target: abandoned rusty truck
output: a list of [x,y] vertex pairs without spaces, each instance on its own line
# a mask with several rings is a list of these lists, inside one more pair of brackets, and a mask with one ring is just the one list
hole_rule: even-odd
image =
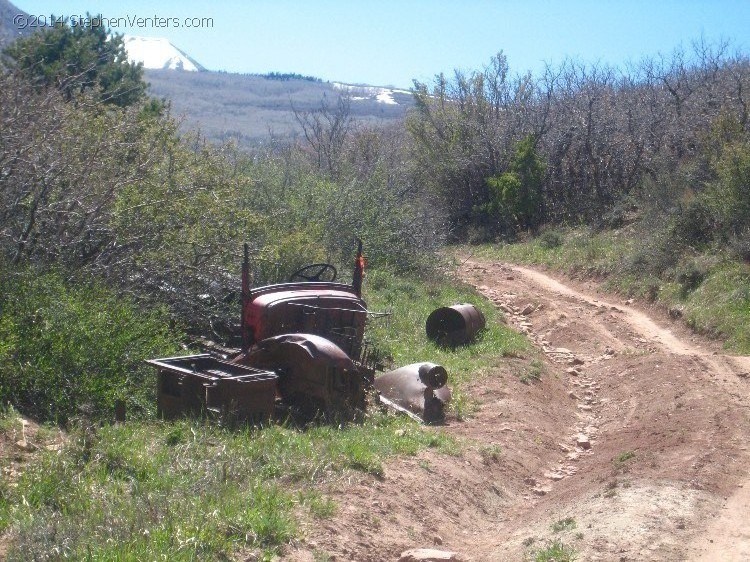
[[[262,423],[271,420],[279,406],[307,419],[318,416],[332,420],[350,420],[358,418],[365,410],[369,389],[382,404],[427,422],[438,422],[444,419],[445,407],[451,396],[444,367],[428,363],[416,363],[376,377],[377,358],[365,341],[365,329],[369,312],[361,294],[365,263],[362,253],[362,241],[358,245],[351,285],[337,282],[337,271],[333,265],[325,263],[312,264],[297,271],[285,283],[250,288],[250,271],[247,244],[244,251],[241,297],[241,348],[186,356],[155,359],[146,361],[157,368],[157,411],[162,417],[171,418],[192,414],[215,415],[222,421]],[[478,327],[477,314],[484,319],[474,307],[471,316],[461,312],[470,322],[472,331]],[[455,311],[449,311],[444,324],[451,330],[456,330]],[[432,322],[432,332],[439,331],[439,320]]]

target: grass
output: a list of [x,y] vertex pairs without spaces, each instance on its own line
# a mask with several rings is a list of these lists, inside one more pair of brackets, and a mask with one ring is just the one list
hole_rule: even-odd
[[549,543],[543,548],[536,549],[532,550],[526,560],[534,562],[574,562],[577,558],[577,552],[574,548],[563,543],[560,541],[556,540]]
[[[368,336],[374,345],[385,353],[393,365],[400,366],[412,363],[429,361],[446,367],[453,392],[452,410],[460,420],[474,411],[472,404],[461,388],[465,383],[489,373],[505,358],[521,356],[531,350],[527,338],[503,325],[494,306],[471,288],[458,282],[454,283],[437,282],[433,280],[421,281],[399,278],[382,271],[373,271],[367,278],[365,298],[371,311],[392,311],[390,316],[373,320],[368,328]],[[486,317],[487,328],[480,333],[476,341],[468,345],[450,348],[440,346],[427,339],[425,328],[426,319],[434,309],[460,303],[471,303],[478,307]]]
[[317,519],[329,519],[335,515],[338,510],[338,506],[334,500],[330,498],[323,497],[317,490],[312,489],[304,491],[299,494],[299,499],[300,505],[307,507],[312,515]]
[[519,380],[524,384],[529,384],[534,381],[539,381],[544,371],[544,364],[539,358],[530,360],[528,365],[519,376]]
[[477,257],[506,259],[517,263],[546,265],[553,268],[602,276],[614,273],[622,262],[623,255],[635,249],[637,241],[632,239],[626,230],[591,233],[588,229],[580,228],[555,231],[560,240],[559,245],[549,245],[544,235],[520,243],[499,245],[487,245],[472,247],[472,251]]
[[577,523],[573,517],[568,517],[557,521],[551,525],[551,530],[556,533],[575,529],[577,527]]
[[622,464],[626,462],[631,459],[635,458],[636,454],[631,451],[627,451],[622,453],[616,458],[616,462],[620,464]]
[[499,460],[502,454],[502,449],[499,445],[495,444],[491,444],[480,447],[479,452],[483,459],[485,463],[496,462]]
[[711,247],[698,251],[688,248],[672,248],[655,234],[653,239],[641,240],[643,234],[630,226],[621,229],[597,232],[584,227],[555,231],[555,244],[550,244],[543,236],[515,244],[478,246],[472,248],[473,254],[481,258],[505,260],[517,263],[542,265],[574,275],[592,276],[605,280],[605,287],[622,295],[660,304],[674,317],[680,317],[696,331],[725,341],[725,348],[735,352],[750,355],[750,265],[730,256],[728,252]]
[[0,434],[10,434],[17,426],[20,431],[21,423],[19,415],[15,408],[10,403],[0,403]]
[[627,463],[636,457],[636,453],[632,451],[625,451],[615,457],[613,461],[614,467],[616,471],[626,471],[627,467]]
[[685,301],[685,316],[689,324],[697,330],[722,337],[727,337],[727,347],[745,353],[750,353],[750,269],[748,265],[735,262],[726,261],[719,264]]
[[318,426],[305,431],[279,426],[231,432],[196,420],[167,423],[156,421],[101,427],[86,436],[83,429],[73,433],[61,451],[39,451],[13,486],[0,488],[0,533],[11,529],[14,539],[7,560],[39,559],[51,551],[70,559],[119,560],[167,559],[172,560],[223,559],[239,548],[252,548],[271,556],[297,535],[299,516],[326,519],[336,514],[337,504],[314,489],[314,485],[351,470],[382,477],[384,458],[393,455],[413,455],[427,446],[448,453],[456,452],[457,442],[437,431],[416,426],[409,419],[375,413],[362,424],[343,427]]

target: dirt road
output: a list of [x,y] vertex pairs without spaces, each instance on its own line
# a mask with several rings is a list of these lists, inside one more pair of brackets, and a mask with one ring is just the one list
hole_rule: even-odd
[[333,560],[395,560],[407,548],[428,547],[456,552],[463,561],[523,560],[530,552],[557,540],[576,549],[579,560],[624,561],[749,561],[750,553],[750,358],[725,355],[718,343],[696,336],[658,311],[645,309],[613,296],[598,293],[595,284],[559,280],[538,270],[468,259],[458,274],[505,311],[509,323],[530,336],[544,365],[538,382],[529,373],[529,358],[502,360],[495,370],[475,379],[468,391],[479,403],[478,415],[464,422],[454,422],[442,429],[457,436],[465,446],[455,458],[428,452],[389,464],[384,480],[331,483],[328,491],[341,505],[334,519],[308,528],[305,539],[288,555],[291,560],[317,560],[324,551]]

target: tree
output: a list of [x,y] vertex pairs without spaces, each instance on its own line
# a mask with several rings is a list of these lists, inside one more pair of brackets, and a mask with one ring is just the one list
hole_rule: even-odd
[[338,97],[335,107],[331,106],[325,96],[321,102],[320,109],[310,112],[302,112],[292,107],[296,120],[302,128],[306,140],[314,155],[319,170],[332,178],[337,178],[339,171],[340,161],[346,140],[353,127],[351,112],[351,97],[346,94]]
[[414,159],[424,184],[442,199],[449,216],[452,238],[457,239],[473,238],[486,239],[494,237],[498,229],[496,217],[489,211],[493,197],[486,179],[497,176],[506,170],[516,140],[532,134],[537,139],[547,128],[548,100],[543,99],[529,75],[510,76],[507,59],[501,51],[482,70],[469,73],[455,71],[452,81],[443,75],[436,76],[432,87],[416,81],[414,87],[415,109],[407,118],[407,129],[411,135]]
[[101,111],[101,104],[85,93],[79,106],[66,102],[56,90],[39,92],[18,74],[0,73],[0,251],[13,264],[28,262],[63,264],[74,269],[108,260],[113,242],[110,224],[113,202],[124,186],[142,180],[153,166],[153,139],[147,134],[152,128],[165,127],[166,118],[160,121],[144,118],[140,108],[134,107],[116,111]]
[[76,95],[92,90],[96,92],[99,99],[108,104],[124,107],[143,101],[147,84],[142,79],[142,65],[128,62],[122,36],[117,34],[110,36],[107,29],[100,25],[102,16],[94,17],[89,16],[72,27],[62,22],[27,37],[18,39],[5,50],[6,64],[26,77],[39,90],[55,88],[61,91],[67,101],[71,101]]
[[501,222],[512,227],[527,228],[535,230],[540,226],[543,218],[543,208],[542,189],[545,172],[545,164],[537,153],[533,136],[528,136],[516,145],[516,149],[509,171],[489,178],[487,182],[492,191],[493,197],[489,208],[499,213]]

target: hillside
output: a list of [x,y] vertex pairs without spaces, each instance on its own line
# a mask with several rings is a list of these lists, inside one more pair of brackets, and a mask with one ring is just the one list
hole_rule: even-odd
[[344,91],[350,91],[352,116],[359,122],[378,125],[399,122],[414,103],[411,94],[402,90],[364,86],[350,86],[304,78],[284,79],[273,79],[265,76],[233,74],[221,72],[179,72],[167,70],[145,70],[145,80],[150,83],[149,91],[151,95],[171,100],[174,115],[184,118],[183,128],[199,128],[209,140],[220,142],[235,138],[241,146],[251,146],[269,140],[271,133],[275,138],[288,139],[302,132],[295,119],[293,107],[302,112],[319,109],[324,98],[333,104]]
[[28,15],[24,11],[17,8],[12,4],[6,0],[0,0],[0,49],[2,49],[10,43],[14,39],[20,36],[27,35],[34,30],[28,26],[22,29],[18,22],[13,20],[19,17],[23,17],[23,23],[29,22]]
[[[319,426],[302,431],[274,426],[255,431],[225,431],[199,421],[135,421],[92,429],[91,453],[83,457],[78,434],[46,430],[10,412],[0,416],[0,455],[10,482],[4,516],[47,514],[44,502],[69,507],[60,517],[30,517],[34,525],[0,536],[0,559],[31,561],[66,539],[71,552],[102,560],[136,552],[130,559],[157,559],[158,553],[199,552],[204,560],[322,560],[409,560],[400,553],[415,547],[439,548],[441,559],[474,562],[490,560],[634,560],[685,561],[747,560],[748,453],[747,382],[748,359],[725,354],[714,341],[694,335],[657,310],[602,291],[597,284],[551,276],[538,270],[463,254],[456,275],[489,299],[474,299],[488,315],[488,332],[479,343],[453,350],[441,350],[426,343],[419,314],[400,313],[387,328],[409,341],[395,358],[401,364],[424,354],[450,367],[451,382],[471,404],[471,417],[450,416],[446,425],[426,428],[375,413],[364,425],[352,424],[335,429]],[[392,278],[376,292],[377,279],[368,279],[368,302],[377,305],[385,299],[413,309],[425,304],[426,287]],[[153,498],[146,518],[133,507]],[[432,284],[430,295],[449,296]],[[108,525],[104,540],[98,532],[104,519]],[[528,346],[510,329],[527,334]]]
[[[145,79],[150,84],[149,93],[155,97],[168,99],[172,105],[173,114],[182,120],[182,130],[197,129],[211,141],[219,143],[234,140],[241,146],[247,148],[270,141],[272,135],[277,140],[290,140],[302,132],[295,118],[293,108],[303,113],[318,110],[325,99],[332,106],[345,91],[351,98],[351,114],[358,123],[383,125],[400,121],[414,102],[410,92],[391,88],[325,82],[309,77],[275,73],[268,75],[231,74],[224,72],[206,71],[194,58],[162,38],[125,36],[124,40],[129,60],[143,64]],[[0,50],[17,37],[30,34],[36,29],[35,24],[25,13],[6,0],[0,0]],[[13,20],[23,15],[23,29]]]

